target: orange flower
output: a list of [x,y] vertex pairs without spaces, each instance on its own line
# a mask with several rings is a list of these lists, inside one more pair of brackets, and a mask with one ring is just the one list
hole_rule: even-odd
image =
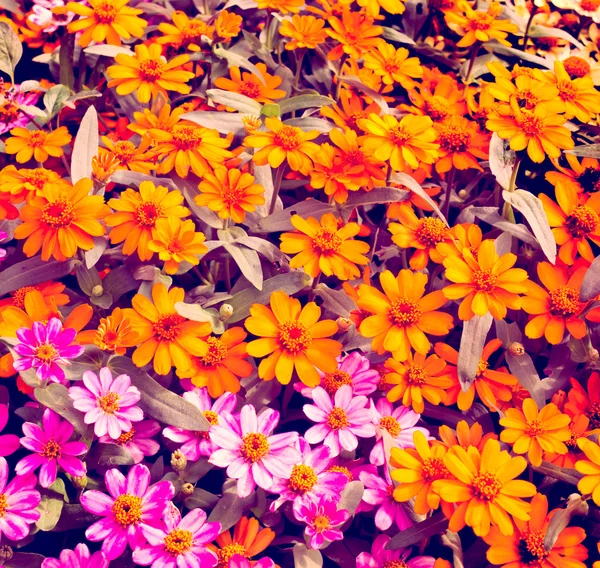
[[27,169],[23,168],[19,169],[12,165],[4,167],[0,172],[0,192],[10,194],[22,201],[31,194],[37,194],[41,192],[48,183],[57,184],[63,183],[69,185],[56,172],[43,168]]
[[328,52],[327,56],[329,60],[337,60],[341,58],[344,53],[353,59],[359,60],[365,52],[377,45],[382,41],[379,37],[383,31],[382,27],[374,25],[374,18],[368,16],[361,12],[352,12],[347,9],[343,11],[341,18],[331,16],[327,20],[332,29],[327,29],[328,35],[333,39],[339,42],[339,45]]
[[590,374],[587,384],[587,390],[574,378],[570,378],[571,388],[568,393],[568,399],[565,404],[564,409],[571,417],[575,418],[580,415],[584,415],[588,417],[590,421],[590,426],[594,429],[600,428],[600,376],[598,372],[594,372]]
[[240,34],[243,17],[226,10],[221,10],[218,15],[218,16],[214,22],[216,39],[224,40],[225,43]]
[[453,116],[442,122],[436,123],[434,127],[438,133],[438,138],[440,158],[436,163],[436,171],[443,173],[450,171],[453,167],[459,170],[474,169],[484,171],[477,159],[487,160],[490,140],[489,135],[481,132],[477,124],[461,116]]
[[101,318],[97,329],[81,332],[78,337],[82,343],[89,344],[94,344],[104,351],[114,352],[117,355],[124,355],[128,347],[132,347],[137,344],[138,334],[134,331],[128,319],[124,317],[124,310],[118,307],[113,310],[111,315],[105,318]]
[[564,442],[569,451],[565,454],[549,453],[545,456],[546,460],[561,468],[571,469],[575,469],[575,464],[578,458],[579,452],[577,452],[578,448],[578,440],[582,438],[588,438],[592,435],[598,433],[598,430],[588,430],[590,423],[590,419],[586,416],[581,414],[573,418],[568,426],[570,435],[569,439]]
[[465,420],[458,421],[455,431],[446,425],[440,425],[438,433],[441,443],[449,449],[454,446],[458,445],[468,451],[470,447],[474,447],[481,453],[485,444],[488,439],[497,439],[497,435],[493,432],[489,432],[483,435],[483,430],[481,426],[478,422],[473,423],[471,428]]
[[63,147],[67,145],[71,142],[72,138],[66,127],[62,126],[49,133],[43,130],[29,130],[21,127],[13,128],[10,132],[11,136],[5,140],[6,146],[4,150],[6,154],[16,154],[16,160],[20,163],[27,163],[32,157],[38,162],[45,162],[50,156],[55,157],[61,157],[64,153]]
[[209,545],[211,549],[215,551],[219,558],[218,568],[224,568],[228,566],[230,558],[235,555],[240,555],[246,558],[251,558],[261,553],[269,546],[276,536],[274,531],[268,528],[261,529],[258,520],[254,518],[242,517],[236,524],[232,535],[229,530],[222,533],[216,539],[216,545]]
[[281,85],[282,81],[281,77],[267,73],[267,68],[265,64],[260,62],[255,65],[261,74],[261,78],[249,72],[241,72],[239,67],[233,66],[229,68],[229,72],[231,79],[224,77],[219,77],[215,79],[215,86],[219,88],[227,91],[241,94],[263,104],[272,104],[276,100],[287,96],[286,91],[276,88]]
[[149,143],[148,139],[143,139],[141,144],[138,147],[129,140],[113,140],[103,135],[102,141],[108,149],[99,148],[99,158],[107,154],[113,155],[118,162],[117,169],[126,170],[128,169],[132,171],[143,173],[147,175],[155,168],[153,161],[153,157],[151,153],[145,153]]
[[[380,109],[376,103],[372,103],[364,107],[364,99],[351,91],[344,89],[340,93],[339,103],[322,107],[320,111],[321,115],[330,119],[338,126],[344,130],[352,130],[359,132],[357,121],[362,118],[367,118],[371,114],[379,115]],[[330,135],[336,130],[332,130]]]
[[402,47],[397,49],[392,45],[383,41],[364,54],[363,58],[365,67],[374,71],[376,75],[380,76],[385,85],[392,85],[396,83],[408,91],[412,89],[418,84],[412,79],[419,79],[423,77],[423,69],[419,60],[417,57],[409,57],[409,53],[408,49]]
[[203,21],[197,18],[191,19],[182,11],[176,10],[171,13],[172,24],[164,21],[158,25],[158,30],[165,34],[155,40],[159,45],[170,45],[177,49],[186,49],[196,53],[201,50],[202,35],[211,39],[214,29]]
[[565,167],[561,166],[558,160],[552,160],[553,165],[557,168],[557,172],[547,172],[545,175],[546,180],[556,187],[560,184],[562,185],[566,184],[572,186],[577,193],[591,193],[600,191],[600,163],[597,159],[585,157],[580,162],[578,157],[571,154],[563,154],[569,167]]
[[311,178],[310,183],[311,187],[324,190],[325,194],[332,197],[336,203],[345,203],[348,197],[348,191],[356,191],[360,189],[359,181],[352,177],[355,172],[363,168],[349,166],[344,162],[342,153],[339,149],[334,147],[327,143],[323,143],[320,147],[320,151],[314,157],[314,168],[310,173]]
[[464,98],[463,88],[457,82],[453,77],[444,75],[434,85],[427,85],[424,81],[421,86],[409,92],[409,98],[413,106],[405,105],[400,105],[400,109],[411,113],[430,117],[433,122],[441,122],[453,116],[465,116],[467,109]]
[[310,16],[302,16],[295,14],[291,19],[284,19],[279,29],[279,33],[283,36],[293,38],[285,44],[285,50],[294,50],[300,48],[314,49],[319,45],[325,42],[327,38],[327,32],[323,29],[326,21]]
[[583,451],[587,459],[578,460],[575,464],[575,469],[580,473],[584,475],[579,481],[577,487],[579,491],[582,495],[591,495],[593,500],[596,505],[600,506],[600,446],[593,441],[583,438],[578,441],[579,448]]
[[69,296],[64,293],[66,286],[60,282],[47,281],[33,286],[28,286],[22,287],[10,293],[10,297],[0,300],[0,315],[3,306],[12,306],[23,309],[25,297],[29,292],[36,290],[41,294],[48,308],[56,309],[57,306],[67,305],[69,302]]

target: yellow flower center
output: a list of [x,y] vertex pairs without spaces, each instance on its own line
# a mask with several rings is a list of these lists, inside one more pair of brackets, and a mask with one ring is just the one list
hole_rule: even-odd
[[109,392],[108,394],[98,399],[98,406],[107,414],[113,414],[120,410],[119,399],[119,395],[113,392]]
[[18,105],[11,101],[5,101],[0,107],[0,122],[9,123],[17,118],[19,114],[19,109]]
[[488,362],[484,360],[480,360],[477,369],[475,378],[478,379],[482,377],[488,368],[489,367],[489,363]]
[[145,201],[136,207],[135,214],[137,224],[143,227],[154,228],[157,220],[165,216],[164,208],[159,204],[152,201]]
[[313,248],[318,254],[326,256],[336,254],[343,242],[336,232],[328,228],[324,227],[319,229],[313,239]]
[[584,190],[589,191],[600,191],[600,168],[596,167],[587,167],[582,173],[577,176],[577,181]]
[[559,97],[564,101],[572,101],[577,98],[578,92],[571,81],[561,81],[557,83],[557,87],[559,91]]
[[302,143],[302,132],[300,128],[286,125],[283,125],[275,134],[274,139],[274,143],[287,151],[296,150]]
[[95,18],[98,23],[104,24],[108,24],[113,22],[117,15],[118,11],[115,5],[111,2],[107,1],[104,1],[99,3],[95,6],[94,11]]
[[406,377],[406,381],[409,385],[414,386],[421,386],[425,384],[427,378],[427,374],[422,366],[414,364],[408,368]]
[[408,132],[401,126],[397,125],[390,128],[389,133],[389,138],[394,145],[400,147],[406,144],[413,136]]
[[278,340],[284,349],[295,355],[304,351],[312,342],[312,336],[305,326],[300,321],[290,321],[279,325]]
[[254,433],[250,433],[243,437],[241,452],[245,459],[254,463],[259,461],[266,456],[270,448],[267,437],[263,434],[255,432]]
[[321,533],[330,528],[330,518],[324,515],[320,515],[315,517],[314,522],[314,526],[317,533]]
[[392,437],[397,437],[400,433],[402,429],[399,423],[396,419],[391,416],[383,416],[380,421],[380,426],[389,432]]
[[335,394],[340,387],[344,385],[352,385],[352,378],[350,374],[338,369],[332,373],[328,373],[321,377],[321,381],[319,386],[323,388],[331,395]]
[[430,457],[423,460],[421,475],[424,481],[429,483],[441,479],[446,479],[449,475],[449,471],[444,464],[443,460],[439,457]]
[[527,423],[527,427],[525,433],[529,436],[533,438],[542,435],[546,432],[546,429],[541,421],[537,419]]
[[502,483],[495,473],[488,470],[482,469],[474,478],[472,482],[472,489],[475,497],[486,501],[493,501],[497,496],[499,494],[502,487]]
[[289,485],[292,490],[305,493],[309,491],[318,483],[318,479],[314,469],[310,466],[302,464],[298,464],[293,467],[291,475],[289,479]]
[[219,338],[213,337],[208,337],[206,340],[208,347],[207,353],[198,359],[203,367],[213,367],[222,361],[227,357],[228,351],[227,347]]
[[120,524],[123,527],[127,527],[136,524],[141,519],[142,513],[142,499],[137,496],[126,494],[118,496],[113,505],[112,509],[116,522]]
[[[456,124],[443,125],[439,132],[439,139],[438,141],[442,149],[449,153],[465,152],[469,149],[471,140],[471,135],[462,125]],[[438,219],[434,219],[440,223],[442,222]]]
[[537,530],[539,531],[534,531],[521,533],[518,545],[518,552],[522,563],[528,565],[536,566],[547,557],[549,553],[546,549],[544,544],[545,536],[544,532]]
[[124,432],[117,438],[116,443],[119,445],[123,446],[127,444],[132,441],[135,435],[135,430],[133,424],[131,428],[128,432]]
[[363,152],[359,149],[355,149],[350,151],[345,154],[345,158],[346,162],[352,165],[363,165],[365,162],[365,156]]
[[62,199],[57,201],[45,204],[42,210],[41,222],[54,229],[64,228],[70,225],[73,221],[75,217],[73,204],[65,199]]
[[36,347],[35,357],[39,359],[45,363],[49,363],[58,357],[58,353],[53,345],[48,343],[44,343]]
[[30,131],[29,143],[28,145],[33,148],[40,147],[44,145],[46,141],[47,137],[47,133],[41,130]]
[[23,170],[20,172],[23,177],[23,182],[25,186],[29,185],[33,186],[36,190],[42,190],[46,183],[53,177],[52,172],[43,168],[39,168],[31,170]]
[[419,321],[422,315],[422,311],[417,302],[407,299],[401,298],[392,301],[389,313],[390,320],[396,325],[403,327],[407,327],[414,324]]
[[353,475],[349,469],[343,466],[339,466],[335,465],[334,466],[330,466],[327,470],[329,472],[333,472],[342,473],[347,477],[349,482],[353,481],[354,479]]
[[489,271],[478,271],[473,273],[473,283],[477,290],[488,292],[492,291],[495,287],[497,282],[497,275]]
[[183,317],[178,314],[167,314],[165,315],[160,315],[157,322],[156,321],[153,325],[154,332],[160,341],[174,341],[180,334],[182,330],[182,326],[185,321]]
[[477,30],[484,31],[489,29],[494,21],[494,16],[484,12],[474,12],[469,15],[469,21],[468,25],[469,29],[473,30]]
[[443,222],[439,219],[431,217],[427,217],[419,220],[419,224],[415,232],[415,237],[420,243],[428,248],[434,248],[438,243],[443,242],[447,235],[447,228]]
[[424,110],[427,115],[434,121],[438,122],[443,120],[449,116],[450,114],[449,106],[447,100],[443,97],[436,95],[430,97],[425,101],[424,106]]
[[61,457],[61,445],[52,439],[45,444],[41,453],[44,456],[49,459],[55,459]]
[[580,239],[584,237],[589,233],[593,232],[597,227],[599,222],[599,218],[596,212],[586,205],[578,205],[565,220],[565,226],[566,228],[574,239]]
[[218,568],[222,568],[228,566],[230,558],[235,555],[239,555],[245,558],[249,557],[245,547],[238,543],[234,543],[225,546],[217,551],[217,554],[219,559]]
[[194,19],[189,20],[181,31],[181,35],[184,44],[192,43],[197,39],[201,38],[202,35],[207,35],[208,27],[206,23],[200,20]]
[[142,80],[148,82],[154,82],[162,77],[165,70],[164,68],[165,66],[163,62],[159,60],[155,60],[147,59],[139,62],[139,73]]
[[600,0],[581,0],[580,2],[580,6],[583,10],[591,12],[593,12],[597,11],[600,7]]
[[137,150],[134,144],[128,141],[117,141],[113,146],[112,152],[117,158],[121,164],[125,165],[128,163],[136,156]]
[[567,285],[561,286],[550,293],[550,311],[553,315],[567,318],[573,316],[579,311],[580,301],[579,291]]
[[384,562],[382,568],[408,568],[407,564],[401,560],[391,560]]
[[207,410],[203,412],[204,416],[211,426],[212,425],[218,425],[218,417],[217,413],[211,410]]
[[539,136],[545,129],[543,120],[532,113],[525,112],[521,112],[517,117],[517,122],[520,129],[527,135],[532,137]]
[[174,139],[174,143],[178,149],[185,150],[192,150],[198,147],[202,142],[202,129],[196,127],[192,125],[175,125],[172,130],[172,135]]
[[350,424],[348,417],[345,411],[341,408],[337,407],[333,407],[328,416],[327,421],[327,425],[333,430],[339,430],[348,427]]
[[518,102],[518,106],[529,110],[534,109],[540,101],[540,97],[532,91],[528,89],[519,89],[515,95]]
[[176,529],[172,531],[165,537],[164,544],[166,551],[175,556],[182,554],[191,548],[193,541],[193,534],[189,531],[180,529]]
[[251,81],[242,81],[239,86],[239,90],[240,94],[244,95],[250,98],[254,99],[260,96],[261,92],[259,85]]
[[580,57],[574,56],[570,56],[563,61],[564,66],[567,73],[572,79],[586,77],[591,71],[591,67],[589,63],[584,59]]
[[0,518],[3,517],[8,507],[6,496],[4,494],[0,494]]
[[23,309],[24,305],[25,296],[30,292],[39,289],[34,286],[25,286],[15,291],[12,295],[12,300],[13,306]]

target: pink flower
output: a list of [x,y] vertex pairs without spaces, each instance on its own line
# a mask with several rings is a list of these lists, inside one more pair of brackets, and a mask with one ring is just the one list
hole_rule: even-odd
[[221,525],[217,522],[206,523],[206,514],[203,510],[198,508],[191,511],[182,519],[180,512],[172,503],[165,510],[163,514],[165,525],[160,528],[148,526],[142,526],[142,532],[149,544],[133,552],[133,560],[136,564],[144,566],[154,566],[162,568],[212,568],[218,564],[218,555],[205,546],[219,536]]
[[19,475],[31,473],[40,467],[39,480],[42,487],[47,488],[56,480],[58,466],[71,475],[77,477],[82,477],[87,474],[84,463],[75,457],[84,454],[89,449],[85,443],[78,441],[68,441],[74,432],[74,426],[66,420],[61,420],[58,414],[47,408],[42,415],[42,427],[28,421],[21,426],[25,436],[20,441],[22,446],[35,453],[20,460],[15,467],[15,472]]
[[258,417],[253,405],[245,405],[236,421],[224,414],[227,425],[216,425],[211,428],[210,437],[217,448],[210,457],[209,462],[219,467],[227,467],[227,474],[230,478],[237,479],[237,491],[239,497],[247,497],[257,485],[266,490],[270,489],[275,478],[289,478],[293,467],[300,459],[300,453],[297,448],[298,434],[293,432],[271,435],[279,421],[279,413],[269,408],[265,409]]
[[137,405],[141,397],[140,391],[136,387],[131,385],[131,380],[129,376],[124,374],[117,376],[114,380],[109,368],[105,367],[99,370],[99,377],[91,371],[83,372],[83,383],[86,388],[75,386],[69,387],[69,395],[76,409],[85,413],[84,420],[85,424],[94,424],[94,433],[99,437],[107,434],[116,441],[123,432],[128,432],[132,427],[132,422],[138,422],[144,419],[143,412]]
[[343,532],[337,529],[350,517],[349,511],[343,509],[338,510],[337,502],[322,497],[318,500],[312,500],[305,504],[301,504],[294,508],[294,514],[297,520],[301,521],[307,525],[304,532],[306,537],[310,538],[309,543],[311,548],[318,549],[322,547],[325,541],[331,542],[344,539]]
[[117,445],[127,450],[133,459],[135,464],[142,462],[145,456],[154,456],[160,449],[160,444],[151,438],[160,432],[160,424],[154,420],[146,420],[132,425],[130,430],[121,434],[115,441],[108,435],[100,437],[98,441],[104,444],[112,444]]
[[41,500],[41,495],[35,488],[37,481],[36,476],[32,474],[20,475],[16,477],[7,485],[9,470],[8,463],[4,457],[0,457],[0,534],[13,541],[18,541],[26,537],[30,531],[30,525],[38,521],[41,515],[37,508]]
[[64,549],[60,554],[59,559],[49,558],[44,559],[40,568],[108,568],[109,562],[101,551],[91,554],[86,544],[78,544],[74,550]]
[[[329,395],[333,396],[342,385],[350,385],[354,395],[368,395],[376,391],[381,378],[380,373],[376,370],[371,368],[371,364],[369,360],[357,352],[353,352],[346,356],[337,358],[339,365],[338,369],[332,373],[324,373],[319,370],[319,375],[321,380],[319,386],[325,389]],[[295,383],[294,388],[307,398],[312,398],[313,387],[308,387],[301,383]]]
[[68,360],[76,358],[83,353],[84,348],[79,345],[72,345],[76,335],[76,330],[71,328],[63,329],[61,321],[57,318],[51,318],[46,325],[41,322],[33,322],[32,329],[22,328],[15,332],[20,342],[13,347],[14,351],[20,356],[13,364],[14,369],[18,371],[24,371],[34,367],[38,376],[42,380],[48,380],[54,382],[65,382],[65,374],[60,365],[69,365]]
[[[8,235],[5,231],[1,231],[0,229],[0,241],[1,241],[5,240],[8,236]],[[4,259],[5,258],[7,253],[5,249],[1,249],[0,247],[0,261]]]
[[203,456],[208,457],[217,449],[209,437],[209,433],[213,426],[219,424],[219,416],[224,412],[232,415],[237,405],[237,396],[232,393],[226,393],[216,399],[213,404],[206,387],[183,393],[183,398],[190,402],[201,411],[211,425],[208,432],[195,432],[169,426],[163,429],[163,434],[168,440],[181,444],[180,449],[189,461],[194,462]]
[[90,526],[86,531],[86,539],[95,542],[102,541],[102,550],[108,560],[113,560],[122,554],[128,544],[134,551],[146,542],[141,529],[146,525],[157,526],[161,522],[163,512],[167,504],[174,496],[174,486],[168,481],[161,481],[150,486],[150,471],[146,466],[139,464],[131,467],[126,478],[118,469],[114,468],[107,471],[104,478],[106,487],[110,495],[94,490],[84,492],[80,499],[81,505],[90,513],[104,517]]
[[313,445],[322,442],[332,450],[332,457],[338,456],[342,449],[349,451],[355,450],[358,445],[357,436],[367,438],[375,435],[375,427],[372,423],[372,413],[367,409],[368,399],[364,396],[353,397],[351,385],[344,385],[337,390],[333,401],[327,392],[322,387],[316,387],[312,394],[315,405],[304,405],[303,409],[305,414],[309,419],[320,424],[310,427],[305,434],[305,439]]
[[321,497],[327,497],[333,500],[339,500],[341,492],[349,480],[344,474],[339,472],[327,471],[332,462],[330,449],[326,446],[320,446],[311,450],[309,445],[302,437],[300,441],[301,459],[299,463],[295,464],[289,477],[284,479],[276,479],[269,491],[280,495],[271,505],[271,511],[274,511],[286,501],[293,501],[295,506],[313,499],[317,500]]
[[408,560],[410,549],[387,550],[385,548],[390,539],[388,535],[379,535],[372,544],[371,554],[364,552],[357,557],[357,568],[383,568],[388,566],[401,565],[407,566],[407,568],[432,568],[435,562],[434,557],[424,556],[418,556]]
[[251,562],[243,556],[236,554],[231,557],[228,562],[225,568],[274,568],[275,564],[271,559],[267,558],[263,558],[259,560]]
[[386,398],[381,398],[375,406],[371,400],[371,409],[373,416],[373,421],[376,426],[376,439],[377,441],[370,454],[370,462],[377,466],[382,466],[385,462],[385,454],[384,447],[383,432],[387,431],[390,436],[392,446],[402,448],[413,448],[413,432],[420,431],[429,439],[429,431],[423,427],[415,427],[421,416],[405,406],[401,405],[394,409],[392,404]]
[[[13,434],[0,435],[0,456],[6,456],[10,455],[20,448],[20,441],[19,437]],[[0,404],[0,431],[3,430],[8,422],[9,416],[8,406],[4,404]]]
[[[0,84],[0,106],[8,102],[20,107],[21,105],[34,106],[40,97],[40,93],[34,92],[20,93],[20,85],[13,85],[13,87],[5,91]],[[10,118],[8,121],[4,120],[0,121],[0,135],[5,133],[16,127],[24,127],[29,123],[29,119],[23,113],[19,113],[15,116]]]

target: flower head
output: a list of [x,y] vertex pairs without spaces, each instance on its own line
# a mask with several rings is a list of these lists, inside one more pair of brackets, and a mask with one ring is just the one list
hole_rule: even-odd
[[[264,551],[271,543],[275,537],[275,532],[269,528],[261,528],[259,522],[256,518],[250,518],[243,516],[234,526],[233,534],[228,530],[220,534],[216,539],[217,546],[212,546],[219,558],[218,568],[230,568],[230,561],[234,557],[241,556],[245,558],[251,558]],[[251,565],[257,568],[272,568],[269,566],[264,566],[258,563]]]
[[184,12],[179,10],[174,10],[171,15],[171,19],[173,23],[161,22],[158,26],[159,31],[165,34],[157,39],[157,43],[161,45],[169,45],[178,50],[181,49],[197,52],[201,50],[202,36],[210,40],[215,29],[199,18],[190,19]]
[[457,44],[458,47],[467,47],[472,45],[476,42],[480,42],[484,43],[493,40],[495,40],[507,46],[511,45],[506,39],[509,33],[515,33],[519,30],[516,25],[508,20],[497,19],[502,11],[502,5],[498,2],[491,2],[486,11],[480,10],[475,10],[465,1],[459,3],[457,11],[448,10],[445,14],[446,22],[464,37]]
[[27,163],[32,157],[38,162],[45,162],[50,156],[55,157],[61,157],[64,153],[63,147],[69,144],[72,138],[66,127],[62,126],[49,133],[42,130],[30,130],[20,127],[13,128],[10,132],[12,136],[6,140],[5,154],[16,154],[16,159],[18,163]]
[[133,460],[134,464],[141,463],[145,457],[157,454],[161,446],[154,438],[161,430],[160,424],[154,420],[144,420],[144,421],[134,423],[129,431],[124,432],[116,439],[111,438],[108,434],[100,437],[98,442],[102,444],[110,444],[117,445],[125,450],[130,455]]
[[342,11],[341,18],[332,15],[327,20],[332,29],[327,29],[328,36],[340,43],[330,51],[327,56],[329,60],[338,60],[345,54],[350,56],[353,60],[359,60],[364,53],[373,47],[379,45],[382,41],[380,37],[383,31],[383,27],[374,25],[374,18],[362,12],[354,12],[347,9]]
[[100,550],[91,554],[86,544],[78,544],[74,550],[67,549],[63,549],[60,554],[58,559],[52,558],[45,558],[42,563],[41,568],[108,568],[109,562]]
[[260,77],[250,72],[242,72],[239,67],[233,66],[229,68],[229,72],[230,78],[222,77],[215,78],[215,86],[223,90],[241,94],[263,104],[272,104],[277,100],[287,96],[286,91],[278,88],[282,83],[282,78],[276,75],[270,75],[267,71],[265,63],[259,62],[256,66],[261,75]]
[[124,312],[122,308],[116,307],[109,317],[101,318],[97,329],[83,332],[84,343],[94,344],[102,350],[114,352],[117,355],[124,355],[128,347],[133,347],[136,343],[138,336],[132,327],[128,319],[124,317]]
[[364,552],[360,553],[357,558],[357,568],[395,568],[396,566],[404,568],[433,568],[435,562],[434,558],[427,556],[417,556],[409,559],[410,550],[405,549],[387,550],[386,547],[391,538],[389,535],[379,535],[373,542],[370,553]]
[[385,85],[392,85],[396,83],[405,89],[410,90],[416,86],[414,79],[419,79],[423,77],[423,69],[417,57],[409,57],[409,53],[408,49],[402,47],[397,49],[392,45],[385,42],[382,42],[364,54],[364,64],[367,69],[373,70],[376,75],[380,76]]
[[309,540],[310,547],[314,549],[319,549],[327,541],[332,542],[337,540],[341,540],[345,537],[339,528],[350,516],[349,511],[342,509],[338,509],[337,502],[326,498],[322,497],[318,500],[312,500],[305,504],[300,504],[294,508],[294,514],[296,519],[306,524],[304,533]]
[[310,15],[307,16],[294,14],[290,19],[285,19],[279,29],[279,33],[283,36],[291,38],[285,45],[285,49],[289,50],[293,50],[301,48],[315,49],[320,44],[324,43],[327,38],[327,33],[324,29],[325,21]]

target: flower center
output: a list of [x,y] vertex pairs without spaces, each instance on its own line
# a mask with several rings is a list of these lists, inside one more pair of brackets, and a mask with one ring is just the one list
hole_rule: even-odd
[[242,445],[241,452],[245,459],[254,463],[259,461],[266,456],[269,451],[270,446],[267,437],[263,434],[255,432],[254,433],[250,433],[244,436]]
[[593,12],[597,11],[600,7],[600,0],[581,0],[580,2],[580,6],[583,10],[591,12]]
[[55,459],[61,457],[61,446],[54,439],[50,439],[44,446],[42,450],[41,455],[49,459]]
[[532,137],[539,136],[543,132],[545,128],[543,120],[532,113],[526,111],[522,111],[516,118],[518,125],[523,132],[527,135]]
[[137,206],[136,211],[135,210],[137,224],[145,227],[154,228],[157,220],[166,216],[165,215],[164,208],[159,204],[152,201],[146,201]]
[[227,183],[223,188],[222,198],[225,203],[230,206],[235,205],[241,202],[244,198],[246,194],[245,189],[241,187],[236,186],[232,186]]
[[590,419],[590,428],[595,429],[600,427],[600,402],[593,402],[589,407],[586,412],[586,416]]
[[580,239],[597,228],[599,221],[597,213],[589,207],[585,205],[579,205],[566,217],[565,226],[574,239]]
[[352,472],[346,467],[342,466],[334,465],[328,468],[327,471],[330,472],[342,473],[347,477],[349,482],[353,481],[354,479]]
[[389,137],[392,143],[399,147],[404,145],[412,138],[412,134],[408,133],[402,126],[398,125],[390,128],[389,133]]
[[239,92],[244,95],[248,97],[254,99],[261,95],[259,85],[251,81],[242,81],[239,87]]
[[112,507],[112,511],[115,517],[116,522],[120,524],[123,527],[127,527],[136,524],[142,518],[142,500],[140,497],[133,495],[125,494],[118,496]]
[[9,123],[18,118],[19,113],[19,109],[18,105],[11,101],[5,101],[0,108],[0,121],[2,122]]
[[160,315],[158,321],[153,324],[153,328],[156,335],[158,336],[159,340],[170,341],[174,341],[180,334],[182,330],[182,326],[185,321],[183,317],[178,314],[169,314],[165,315]]
[[549,554],[546,550],[544,543],[545,536],[543,532],[538,530],[538,531],[525,532],[521,534],[521,538],[518,542],[518,554],[519,552],[521,562],[528,565],[537,565],[537,563],[545,559]]
[[30,136],[28,145],[33,148],[39,147],[43,146],[46,142],[47,136],[46,132],[39,130],[30,132]]
[[202,142],[202,129],[196,127],[192,125],[175,125],[172,130],[172,137],[173,135],[175,145],[182,150],[192,150],[198,147]]
[[419,321],[422,315],[422,312],[417,302],[407,299],[402,298],[392,301],[389,313],[390,320],[396,325],[403,327],[407,327],[414,324]]
[[98,23],[107,24],[113,22],[118,13],[117,7],[110,2],[99,2],[94,9],[95,17]]
[[584,59],[580,57],[574,56],[570,56],[563,61],[564,66],[567,73],[572,79],[586,77],[591,71],[591,67],[589,63]]
[[135,430],[133,424],[131,428],[128,432],[124,432],[117,438],[116,443],[121,446],[125,446],[126,445],[133,440],[133,439],[135,435]]
[[0,494],[0,518],[3,517],[8,507],[6,496],[4,494]]
[[43,207],[42,212],[41,221],[53,229],[57,229],[69,226],[73,221],[75,217],[73,205],[69,201],[62,199],[55,202],[48,203]]
[[218,425],[218,417],[217,413],[211,410],[207,410],[203,412],[204,416],[211,426],[212,425]]
[[164,63],[159,60],[154,60],[148,59],[139,62],[139,73],[143,81],[154,82],[162,77],[164,70]]
[[335,394],[340,387],[344,385],[353,385],[352,376],[348,373],[344,371],[338,369],[332,373],[328,373],[324,375],[321,379],[320,386],[323,388],[331,395]]
[[190,531],[179,529],[175,529],[168,534],[165,538],[164,543],[165,548],[171,555],[176,556],[184,553],[191,548],[193,541],[193,535]]
[[305,326],[300,321],[290,321],[279,325],[278,339],[283,348],[295,355],[302,352],[311,344],[312,340],[311,335]]
[[23,174],[23,182],[25,186],[30,185],[39,190],[43,189],[46,183],[53,177],[52,172],[43,168],[38,168],[33,170],[21,170],[20,174]]
[[48,343],[44,343],[36,347],[35,353],[35,357],[43,362],[47,364],[55,360],[59,355],[53,344]]
[[248,554],[245,547],[242,545],[237,543],[233,543],[225,546],[217,551],[217,553],[219,560],[218,567],[221,568],[228,566],[230,558],[235,555],[239,555],[245,558],[248,558]]
[[345,158],[346,162],[352,165],[363,165],[365,161],[365,156],[361,150],[357,149],[352,150],[345,154]]
[[330,528],[330,520],[328,516],[323,515],[319,515],[314,518],[314,526],[317,533],[321,533]]
[[125,165],[131,161],[136,155],[137,151],[135,145],[128,141],[117,141],[113,146],[112,152],[118,159],[121,164]]
[[274,140],[275,144],[287,151],[291,151],[296,149],[302,144],[302,133],[301,128],[285,125],[275,133]]
[[99,407],[107,414],[111,414],[111,415],[120,410],[119,401],[119,395],[113,392],[109,392],[108,394],[102,397],[97,400]]
[[577,176],[577,181],[584,190],[589,191],[600,191],[600,168],[596,167],[587,167],[581,174]]
[[409,385],[416,386],[421,386],[425,384],[427,378],[427,374],[422,366],[416,364],[409,367],[406,377],[406,381]]
[[489,363],[488,362],[484,360],[480,360],[476,371],[476,377],[474,378],[478,379],[482,377],[488,368],[489,367]]
[[208,347],[207,353],[203,356],[199,358],[200,363],[205,367],[213,367],[222,361],[227,357],[228,351],[227,346],[219,339],[215,337],[208,337],[206,340]]
[[472,482],[473,494],[479,499],[487,501],[493,501],[500,491],[502,487],[502,483],[495,473],[484,469],[482,469],[474,478]]
[[328,416],[327,421],[327,425],[333,430],[339,430],[348,427],[350,424],[348,417],[345,411],[341,408],[337,407],[333,407]]
[[572,101],[577,98],[578,92],[571,81],[561,81],[557,83],[557,87],[559,91],[559,97],[564,101]]
[[531,437],[536,437],[542,435],[546,432],[546,429],[540,420],[536,419],[527,423],[527,427],[525,431],[526,434]]
[[443,242],[447,235],[447,229],[444,223],[440,219],[429,217],[420,219],[419,225],[415,231],[415,237],[419,242],[428,248],[434,248],[438,243]]
[[435,95],[426,100],[424,106],[425,113],[434,121],[438,122],[443,120],[449,116],[450,112],[448,103],[445,98]]
[[199,38],[203,35],[207,35],[208,28],[207,24],[203,21],[194,19],[189,21],[181,31],[181,34],[184,44],[188,44]]
[[390,560],[383,563],[382,568],[408,568],[407,564],[401,560]]
[[317,253],[328,256],[336,253],[339,249],[343,242],[336,232],[328,228],[320,228],[313,238],[313,247]]
[[34,286],[26,286],[21,288],[20,288],[12,294],[12,300],[13,306],[17,307],[24,310],[24,301],[27,294],[28,293],[35,290],[38,290],[38,288]]
[[473,273],[473,283],[477,290],[488,292],[492,291],[495,288],[497,280],[497,276],[490,271],[478,271]]
[[302,464],[298,464],[293,467],[289,480],[289,485],[292,490],[303,493],[310,491],[319,481],[314,469],[310,466]]
[[491,26],[495,18],[491,15],[487,13],[483,12],[475,12],[470,16],[469,27],[472,30],[488,30]]
[[387,430],[392,437],[397,437],[400,433],[402,429],[399,422],[391,416],[385,416],[381,418],[379,425],[386,430]]
[[580,305],[580,300],[579,291],[567,285],[561,286],[550,293],[550,311],[553,315],[568,318],[578,313]]
[[518,102],[518,107],[523,108],[530,110],[534,109],[540,101],[539,96],[535,94],[535,93],[528,89],[521,89],[516,92],[516,98]]
[[[471,140],[471,134],[463,127],[460,125],[447,124],[439,132],[439,141],[441,148],[449,153],[466,152],[469,148]],[[443,225],[439,219],[433,219],[440,223]]]
[[449,471],[444,464],[442,459],[438,457],[430,457],[423,460],[422,469],[422,477],[425,482],[432,482],[436,480],[448,478],[449,474]]

